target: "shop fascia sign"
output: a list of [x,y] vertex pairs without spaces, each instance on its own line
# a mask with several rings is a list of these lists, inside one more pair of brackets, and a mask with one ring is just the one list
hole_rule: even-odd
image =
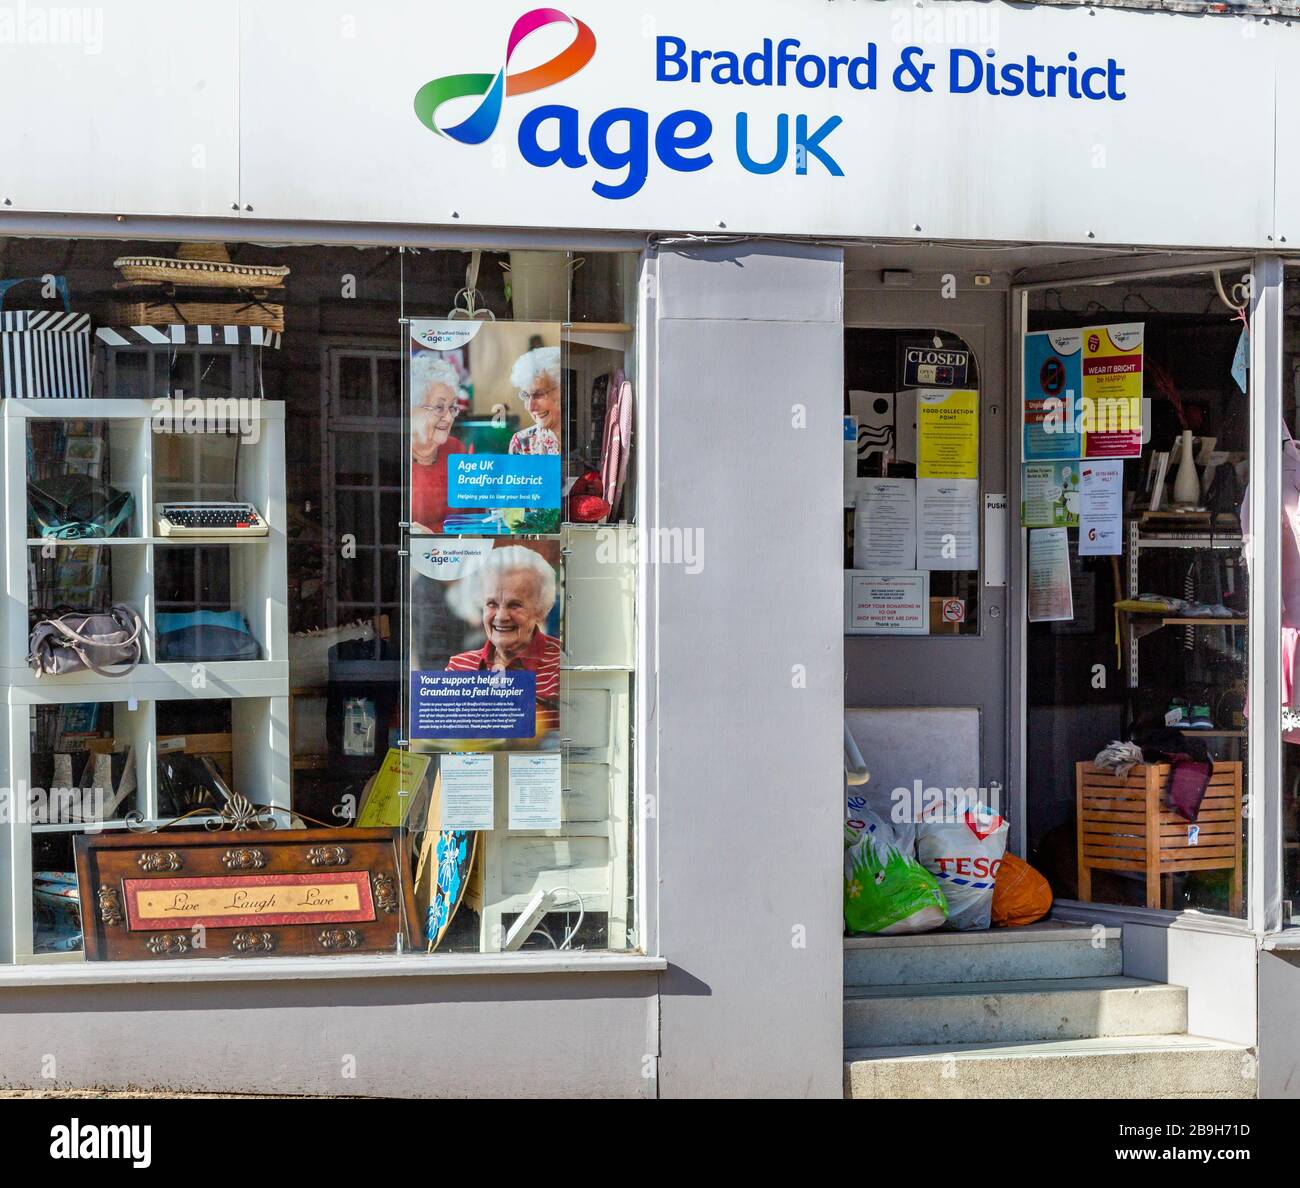
[[[889,87],[903,94],[988,95],[1010,99],[1115,104],[1126,100],[1126,69],[1114,58],[1087,64],[1074,50],[1051,62],[1030,53],[1015,61],[999,61],[995,50],[952,47],[934,54],[922,46],[906,45],[887,55],[876,42],[867,42],[850,53],[815,52],[793,37],[758,39],[752,48],[698,47],[682,36],[660,35],[652,40],[655,85],[704,84],[720,88],[788,88],[794,108],[802,92],[831,90],[843,95],[845,115],[835,114],[816,123],[798,111],[776,113],[773,127],[752,128],[748,111],[740,110],[725,133],[705,110],[686,106],[654,120],[646,109],[628,105],[589,113],[561,103],[538,103],[519,122],[518,149],[525,162],[539,168],[561,167],[598,173],[590,188],[600,197],[614,201],[630,198],[643,189],[654,163],[675,173],[707,171],[721,153],[731,153],[748,173],[767,176],[787,170],[806,176],[813,167],[837,178],[845,175],[835,155],[834,137],[860,108],[853,98]],[[417,119],[435,134],[467,146],[481,145],[495,133],[506,99],[542,92],[565,81],[592,63],[599,46],[593,29],[579,17],[552,8],[536,8],[518,18],[509,32],[502,65],[494,72],[445,75],[422,86],[413,100]],[[511,72],[511,62],[521,44],[536,31],[557,23],[573,30],[570,44],[544,64]],[[448,126],[437,119],[445,103],[468,98],[481,99],[471,114]]]

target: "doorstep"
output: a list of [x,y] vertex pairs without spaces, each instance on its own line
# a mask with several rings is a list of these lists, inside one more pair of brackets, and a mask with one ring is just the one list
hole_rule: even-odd
[[845,1097],[858,1099],[1059,1098],[1134,1099],[1252,1099],[1258,1094],[1253,1050],[1223,1041],[1188,1035],[1130,1035],[1016,1044],[991,1043],[860,1048],[846,1049],[844,1067]]
[[[965,931],[938,931],[922,933],[890,935],[845,936],[843,941],[845,950],[1015,943],[1020,942],[1091,941],[1097,936],[1096,925],[1054,920],[1048,920],[1020,927]],[[1102,934],[1107,941],[1119,940],[1122,930],[1118,927],[1105,927]]]

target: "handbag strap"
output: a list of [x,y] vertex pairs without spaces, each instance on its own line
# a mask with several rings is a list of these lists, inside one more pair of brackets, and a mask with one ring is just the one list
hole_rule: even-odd
[[114,672],[96,664],[90,657],[86,649],[103,646],[102,642],[81,634],[72,628],[63,617],[45,621],[61,636],[63,641],[89,669],[99,675],[110,677],[126,676],[133,672],[140,662],[142,650],[139,640],[145,629],[143,621],[131,608],[123,604],[115,604],[108,612],[109,616],[122,627],[131,631],[130,637],[113,645],[123,647],[135,645],[135,654],[126,671]]
[[[3,310],[4,300],[9,291],[16,286],[27,283],[33,283],[46,284],[45,277],[26,277],[0,281],[0,310]],[[65,276],[53,276],[53,280],[57,294],[61,299],[66,313],[72,312],[69,290]]]

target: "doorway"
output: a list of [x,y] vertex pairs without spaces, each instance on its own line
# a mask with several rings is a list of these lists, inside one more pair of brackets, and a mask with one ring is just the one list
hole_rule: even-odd
[[[845,518],[845,722],[863,753],[874,805],[896,809],[904,801],[914,810],[928,789],[970,789],[1010,822],[1009,848],[1021,853],[1024,824],[1010,808],[1007,740],[1008,666],[1007,472],[1006,285],[976,285],[971,275],[907,272],[908,287],[896,287],[899,272],[849,272],[845,294],[845,431],[856,433],[856,456],[846,461]],[[880,500],[895,502],[881,533]],[[914,516],[914,539],[894,527]],[[904,622],[890,607],[920,607]],[[862,511],[863,496],[877,511]]]

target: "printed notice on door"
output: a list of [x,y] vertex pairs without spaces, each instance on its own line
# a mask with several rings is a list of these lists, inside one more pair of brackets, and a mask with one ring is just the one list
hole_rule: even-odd
[[1073,607],[1068,540],[1068,530],[1062,527],[1029,530],[1028,617],[1030,622],[1052,622],[1073,620]]
[[845,631],[849,634],[889,634],[920,635],[929,634],[929,573],[925,571],[869,574],[848,570],[845,575],[846,615]]
[[978,479],[979,415],[979,394],[977,390],[957,389],[953,390],[918,390],[917,395],[918,454],[918,479]]

